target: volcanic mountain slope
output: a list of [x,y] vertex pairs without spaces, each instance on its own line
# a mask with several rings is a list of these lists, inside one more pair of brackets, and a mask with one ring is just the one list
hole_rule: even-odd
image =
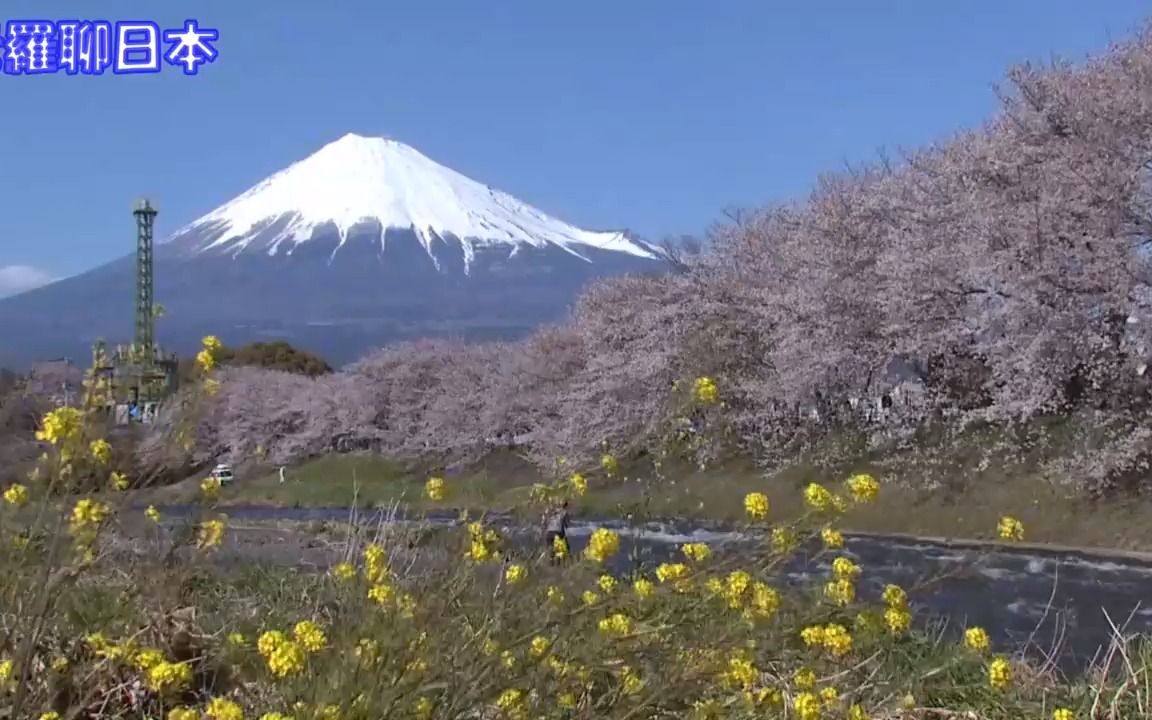
[[[212,332],[232,344],[276,337],[310,348],[336,363],[349,361],[371,347],[399,339],[451,335],[473,338],[519,337],[542,323],[560,319],[590,279],[621,274],[663,272],[668,268],[663,252],[624,233],[583,231],[439,164],[398,141],[349,134],[256,185],[233,200],[184,227],[156,247],[156,300],[167,309],[157,328],[160,341],[182,352],[191,348],[199,336]],[[70,354],[82,357],[95,337],[127,341],[131,338],[135,261],[132,255],[81,274],[0,302],[0,332],[7,341],[0,346],[0,362]]]

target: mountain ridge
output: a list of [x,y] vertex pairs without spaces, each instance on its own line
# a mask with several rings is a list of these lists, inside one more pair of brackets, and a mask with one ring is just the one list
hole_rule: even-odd
[[[191,353],[202,334],[217,334],[230,344],[281,338],[321,355],[336,365],[352,361],[371,348],[399,340],[451,336],[467,339],[515,339],[543,324],[562,321],[581,291],[596,279],[626,274],[664,273],[671,267],[666,253],[626,232],[592,232],[572,226],[430,160],[397,141],[347,135],[252,186],[249,190],[180,229],[155,245],[155,298],[167,310],[157,327],[157,338],[168,349]],[[81,274],[0,301],[0,333],[17,341],[0,348],[0,364],[18,365],[46,357],[85,357],[98,336],[114,343],[131,341],[135,285],[135,256],[126,255]],[[401,172],[389,174],[392,154],[402,155]],[[496,237],[471,237],[475,228],[495,228]],[[307,162],[320,156],[320,172]],[[372,157],[357,161],[354,149]],[[313,198],[308,185],[322,187]]]

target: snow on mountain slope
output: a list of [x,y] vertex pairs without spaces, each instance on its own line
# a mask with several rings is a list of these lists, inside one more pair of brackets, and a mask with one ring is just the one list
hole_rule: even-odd
[[[568,225],[508,195],[477,182],[434,161],[414,149],[395,140],[348,134],[305,159],[275,174],[223,206],[178,231],[175,236],[194,234],[206,239],[198,250],[241,254],[259,233],[269,255],[290,254],[297,245],[307,242],[318,227],[334,223],[340,238],[337,253],[347,240],[351,227],[376,220],[383,229],[411,230],[434,260],[432,240],[453,237],[463,245],[465,268],[470,267],[477,247],[495,244],[556,246],[586,261],[582,247],[622,253],[639,258],[660,260],[660,252],[619,232],[590,232]],[[276,228],[270,239],[266,234],[271,226]]]

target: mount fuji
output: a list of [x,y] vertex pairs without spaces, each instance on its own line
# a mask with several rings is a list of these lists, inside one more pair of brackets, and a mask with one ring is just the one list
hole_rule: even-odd
[[[457,173],[396,140],[348,134],[271,176],[155,245],[155,298],[166,310],[156,329],[160,343],[179,352],[188,352],[203,334],[217,334],[230,344],[281,338],[325,356],[332,363],[348,362],[375,346],[417,337],[454,336],[470,339],[507,339],[522,336],[541,324],[561,320],[581,290],[593,279],[630,273],[661,273],[670,268],[664,252],[624,232],[583,230],[552,217],[504,193]],[[135,258],[134,254],[70,278],[0,301],[0,334],[13,341],[0,361],[22,363],[48,356],[84,356],[95,337],[126,343],[132,336]]]

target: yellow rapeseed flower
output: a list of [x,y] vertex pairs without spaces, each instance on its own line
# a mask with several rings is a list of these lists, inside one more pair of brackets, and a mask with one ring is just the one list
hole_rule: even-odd
[[854,500],[859,503],[865,503],[873,501],[878,496],[879,488],[879,483],[869,474],[864,473],[851,476],[845,483]]
[[979,627],[974,627],[966,630],[964,640],[966,646],[970,649],[979,652],[987,650],[990,644],[989,637],[985,630]]
[[330,571],[333,577],[340,581],[345,582],[352,580],[356,575],[356,568],[350,563],[344,561],[333,566]]
[[368,593],[368,598],[378,605],[383,606],[389,603],[394,596],[394,591],[392,587],[385,583],[378,583],[369,588]]
[[622,668],[621,677],[621,683],[624,694],[629,695],[633,695],[640,691],[643,686],[643,679],[631,668],[627,666]]
[[501,710],[508,711],[517,709],[521,704],[523,697],[523,693],[518,689],[508,689],[503,691],[497,700],[497,705]]
[[827,511],[833,507],[833,497],[831,492],[821,485],[816,483],[812,483],[807,486],[804,491],[804,497],[806,505],[811,509],[820,512]]
[[889,630],[892,634],[901,634],[907,631],[911,624],[911,614],[906,608],[898,607],[890,607],[884,611],[883,619]]
[[842,625],[836,624],[829,624],[823,628],[823,632],[821,640],[822,645],[829,653],[835,657],[841,657],[851,652],[853,645],[853,639],[849,632]]
[[618,636],[628,635],[631,631],[631,619],[626,615],[622,613],[615,613],[599,621],[599,627],[600,631],[606,634]]
[[1005,516],[1000,519],[998,526],[998,534],[1001,539],[1013,541],[1022,541],[1024,538],[1024,529],[1023,524],[1017,519],[1009,516]]
[[162,661],[152,666],[147,672],[148,686],[154,691],[160,693],[172,693],[180,691],[188,687],[192,680],[193,675],[190,666],[184,663],[175,663]]
[[793,699],[793,707],[799,720],[819,720],[822,711],[820,699],[814,693],[808,692],[800,692]]
[[569,547],[565,538],[557,536],[553,539],[552,546],[553,556],[558,559],[563,559],[567,557],[569,552]]
[[834,604],[842,607],[851,604],[855,598],[855,587],[851,580],[841,579],[837,579],[826,584],[824,593],[826,598]]
[[1065,708],[1056,708],[1052,714],[1052,720],[1075,720],[1075,714],[1072,710]]
[[226,516],[221,516],[220,518],[204,521],[199,528],[197,539],[197,545],[202,549],[212,549],[217,547],[221,544],[226,526]]
[[530,652],[533,657],[541,657],[547,653],[552,644],[550,640],[542,636],[534,636],[530,643]]
[[842,533],[834,529],[826,527],[821,532],[821,537],[825,547],[829,549],[838,549],[843,547],[844,543],[844,539]]
[[598,578],[597,585],[604,593],[610,593],[615,590],[617,583],[616,579],[610,575],[602,575]]
[[870,717],[865,709],[861,706],[857,704],[853,704],[849,709],[847,717],[847,720],[870,720]]
[[161,514],[154,505],[149,505],[147,509],[144,512],[146,518],[154,523],[159,523],[161,520]]
[[307,652],[312,653],[318,652],[326,646],[327,640],[325,633],[314,621],[308,620],[297,622],[293,629],[293,636]]
[[590,590],[583,592],[582,595],[582,602],[586,605],[593,605],[600,600],[600,596],[596,593]]
[[387,572],[387,556],[385,550],[378,545],[374,544],[367,545],[363,552],[365,578],[371,583],[377,583],[383,580]]
[[248,643],[246,638],[242,633],[234,632],[228,635],[226,639],[229,645],[233,647],[243,647]]
[[13,672],[14,665],[12,660],[8,659],[0,661],[0,682],[6,682],[11,679]]
[[789,527],[778,527],[772,529],[771,536],[771,544],[774,551],[782,554],[790,552],[798,546],[798,538],[794,529]]
[[168,712],[167,720],[200,720],[201,716],[199,711],[195,709],[186,707],[177,707]]
[[891,584],[887,584],[882,594],[882,598],[887,606],[895,608],[904,608],[907,604],[907,595],[904,589],[897,585]]
[[10,485],[4,492],[3,497],[4,501],[9,504],[15,506],[20,506],[26,504],[29,498],[29,493],[27,487],[18,483]]
[[712,379],[708,377],[699,377],[695,379],[693,387],[693,397],[699,404],[711,404],[716,402],[718,398],[718,391],[717,387]]
[[836,578],[852,580],[858,578],[862,571],[860,567],[848,558],[844,557],[837,557],[832,564],[833,573]]
[[754,614],[760,617],[770,617],[778,610],[780,602],[778,593],[774,589],[759,580],[752,585],[751,608]]
[[613,531],[605,528],[597,528],[590,537],[588,545],[585,549],[585,556],[596,562],[603,563],[618,552],[620,542],[619,535]]
[[215,697],[210,700],[205,708],[205,715],[213,720],[243,720],[244,716],[241,706],[235,702],[222,697]]
[[703,543],[688,543],[680,547],[680,551],[685,554],[683,555],[693,562],[703,562],[708,559],[708,556],[712,555],[712,548]]
[[89,453],[93,460],[101,464],[105,463],[110,459],[111,451],[111,446],[105,439],[101,438],[89,442]]
[[582,496],[586,494],[588,486],[586,478],[581,473],[573,473],[569,479],[569,483],[574,493],[578,496]]
[[689,574],[689,569],[684,563],[663,563],[656,568],[656,576],[660,582],[665,583],[673,581],[681,580]]
[[214,355],[211,351],[205,349],[198,352],[195,358],[197,366],[204,372],[211,372],[216,366],[216,359]]
[[564,593],[556,586],[549,586],[546,590],[546,599],[550,602],[556,605],[561,605],[564,601]]
[[618,468],[618,461],[613,455],[606,453],[601,457],[600,466],[609,477],[614,475]]
[[438,502],[443,500],[446,496],[446,488],[443,478],[437,477],[433,477],[428,479],[425,485],[425,494],[430,500]]
[[39,716],[39,720],[60,720],[61,718],[60,714],[55,711],[49,711],[44,713]]
[[639,578],[633,582],[633,590],[639,597],[644,598],[650,597],[654,590],[654,586],[652,582],[644,578]]
[[816,675],[811,669],[805,668],[799,668],[793,675],[793,684],[798,688],[804,690],[813,688],[816,683]]
[[279,643],[275,647],[265,658],[268,669],[273,676],[282,678],[302,672],[305,665],[306,655],[304,649],[297,641],[286,639]]
[[203,499],[208,502],[212,502],[218,497],[221,486],[220,479],[213,477],[209,477],[200,482],[200,488]]
[[990,685],[995,689],[1001,690],[1008,687],[1012,684],[1013,676],[1012,669],[1006,658],[998,657],[991,661],[988,667],[988,680]]
[[37,440],[49,443],[58,447],[67,443],[79,435],[83,426],[83,417],[79,409],[71,407],[62,407],[47,413],[41,421],[41,428],[34,434]]
[[222,348],[222,344],[218,337],[211,335],[204,337],[201,342],[202,348],[212,353],[217,353]]
[[517,564],[512,564],[507,567],[505,573],[505,581],[510,585],[516,584],[522,581],[526,576],[527,572],[523,565]]
[[769,501],[765,494],[758,492],[753,492],[746,495],[744,499],[744,506],[746,514],[753,520],[761,520],[767,517],[769,510]]

